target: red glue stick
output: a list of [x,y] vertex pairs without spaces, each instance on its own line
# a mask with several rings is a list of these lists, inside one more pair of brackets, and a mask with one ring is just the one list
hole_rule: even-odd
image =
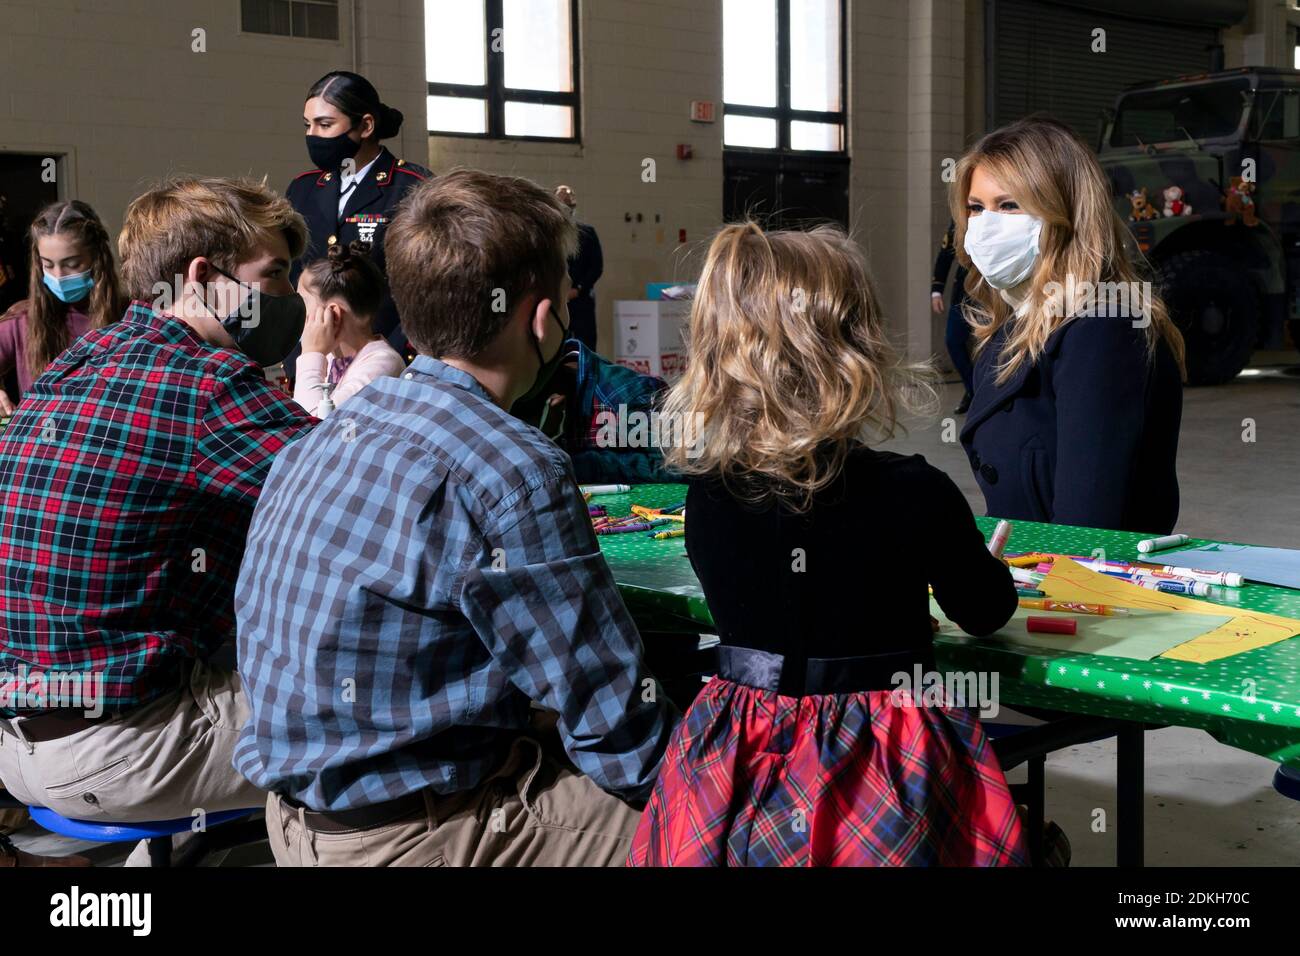
[[1073,635],[1077,634],[1077,621],[1069,618],[1054,618],[1029,616],[1026,622],[1028,632]]

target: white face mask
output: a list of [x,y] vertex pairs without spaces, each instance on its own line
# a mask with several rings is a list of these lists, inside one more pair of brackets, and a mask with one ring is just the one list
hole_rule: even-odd
[[981,275],[992,287],[1002,290],[1013,288],[1028,278],[1034,269],[1039,253],[1039,241],[1043,223],[1037,217],[1023,213],[1001,213],[986,211],[969,219],[963,247]]

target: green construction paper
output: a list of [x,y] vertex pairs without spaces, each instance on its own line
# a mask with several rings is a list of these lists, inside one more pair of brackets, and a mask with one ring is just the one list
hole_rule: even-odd
[[[1018,609],[1006,626],[991,635],[977,639],[965,634],[943,614],[933,596],[930,601],[932,615],[940,622],[942,635],[953,639],[1077,654],[1150,660],[1178,645],[1216,629],[1231,620],[1229,616],[1135,609],[1124,615],[1105,616]],[[1076,635],[1050,634],[1027,631],[1026,622],[1030,616],[1074,619],[1077,623]]]

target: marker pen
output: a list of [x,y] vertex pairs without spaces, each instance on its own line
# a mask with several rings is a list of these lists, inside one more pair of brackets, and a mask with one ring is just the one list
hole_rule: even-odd
[[1019,601],[1020,608],[1039,610],[1105,616],[1126,613],[1126,609],[1106,605],[1077,602],[1058,601],[1050,599],[1023,599]]
[[1184,582],[1169,580],[1156,580],[1155,589],[1162,592],[1201,597],[1208,597],[1210,585],[1200,582]]
[[1176,547],[1189,543],[1191,539],[1187,534],[1174,534],[1140,541],[1137,546],[1138,551],[1144,554]]
[[600,484],[598,485],[586,485],[580,486],[580,490],[585,494],[593,495],[610,495],[627,493],[631,491],[631,486],[627,484]]
[[1240,573],[1227,571],[1213,572],[1175,566],[1142,565],[1138,567],[1156,569],[1180,577],[1207,584],[1238,588],[1244,586],[1244,578]]
[[1014,581],[1035,585],[1041,582],[1043,576],[1027,569],[1013,567],[1009,569]]
[[988,545],[988,549],[994,557],[1001,558],[1012,531],[1012,524],[1005,520],[999,520],[996,526]]

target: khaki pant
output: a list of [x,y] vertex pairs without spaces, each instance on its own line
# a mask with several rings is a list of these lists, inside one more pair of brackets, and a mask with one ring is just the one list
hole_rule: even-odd
[[425,811],[386,825],[340,834],[314,832],[305,827],[302,812],[274,793],[267,801],[267,830],[278,866],[622,866],[641,813],[546,754],[538,742],[523,736],[516,741],[503,768],[474,790],[442,797],[425,790]]
[[197,661],[186,687],[104,723],[54,741],[30,743],[0,727],[0,782],[16,797],[31,805],[44,806],[68,818],[107,823],[168,820],[206,813],[262,806],[266,794],[243,778],[232,766],[233,749],[249,713],[237,671],[211,668]]
[[17,831],[25,827],[29,821],[28,811],[24,809],[5,809],[0,811],[0,835],[6,835]]

